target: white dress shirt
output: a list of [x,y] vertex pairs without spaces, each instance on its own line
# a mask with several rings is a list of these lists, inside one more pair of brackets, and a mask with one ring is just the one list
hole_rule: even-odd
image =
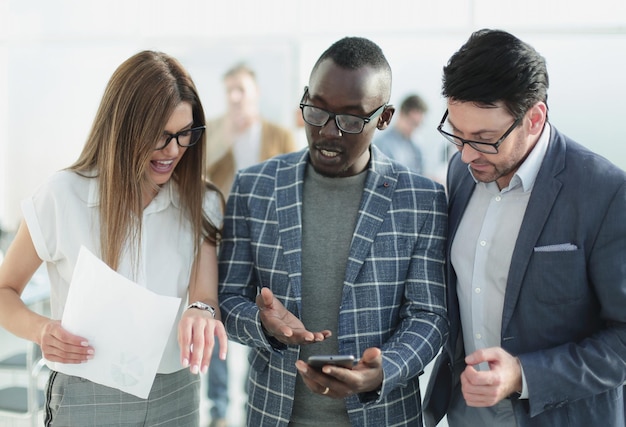
[[[97,179],[82,177],[73,172],[65,170],[56,173],[41,186],[32,197],[25,199],[22,203],[22,210],[38,256],[46,263],[51,287],[51,318],[61,319],[78,254],[81,244],[100,257],[99,197]],[[182,299],[178,315],[168,341],[158,372],[169,373],[182,369],[177,338],[177,325],[187,300],[187,293],[194,256],[193,236],[190,225],[181,213],[176,186],[169,180],[143,212],[142,224],[141,247],[130,250],[126,248],[121,258],[117,272],[144,287],[160,295],[178,297]],[[216,193],[207,191],[204,202],[205,212],[215,225],[221,225],[222,217],[220,201]],[[87,300],[87,305],[96,302]]]
[[[457,276],[457,293],[459,301],[465,353],[470,354],[476,350],[501,345],[501,328],[504,302],[509,269],[513,252],[533,186],[548,146],[550,131],[550,127],[547,123],[536,145],[514,175],[508,187],[500,190],[495,182],[488,183],[478,182],[454,237],[451,250],[451,261]],[[488,369],[485,363],[477,368]]]

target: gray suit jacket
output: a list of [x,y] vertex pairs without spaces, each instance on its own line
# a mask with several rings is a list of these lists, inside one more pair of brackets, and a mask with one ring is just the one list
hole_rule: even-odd
[[[590,426],[624,426],[624,405],[622,385],[626,379],[626,174],[608,161],[569,139],[553,127],[550,142],[531,195],[515,247],[509,272],[503,311],[501,345],[507,351],[519,357],[527,380],[529,400],[511,398],[519,427]],[[452,365],[461,328],[454,270],[449,266],[448,304],[450,321],[450,336],[444,353],[437,361],[425,396],[425,418],[429,426],[442,417],[448,406],[451,390],[460,380],[452,376]],[[451,161],[448,176],[449,204],[449,229],[448,254],[456,231],[475,185],[466,166],[456,154]]]

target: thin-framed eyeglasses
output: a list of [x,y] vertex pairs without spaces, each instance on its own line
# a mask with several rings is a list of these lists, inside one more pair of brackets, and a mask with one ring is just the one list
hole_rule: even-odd
[[377,108],[373,113],[366,117],[363,117],[350,114],[337,114],[321,108],[304,103],[308,93],[308,87],[306,87],[301,101],[299,105],[302,111],[303,120],[310,125],[318,127],[324,127],[330,119],[334,119],[336,125],[340,131],[349,134],[358,134],[362,132],[366,124],[383,113],[388,104],[386,103]]
[[459,147],[463,147],[464,144],[467,144],[475,150],[487,154],[498,154],[498,148],[515,128],[518,126],[522,119],[522,117],[518,117],[503,135],[494,143],[481,142],[472,140],[465,139],[443,130],[443,127],[446,121],[448,115],[448,111],[447,109],[437,129],[444,138],[453,144]]
[[189,147],[195,145],[199,141],[202,134],[206,128],[206,126],[199,126],[192,128],[188,129],[172,134],[168,132],[164,132],[162,137],[158,140],[156,145],[155,150],[161,150],[167,147],[170,142],[175,139],[177,144],[181,147]]

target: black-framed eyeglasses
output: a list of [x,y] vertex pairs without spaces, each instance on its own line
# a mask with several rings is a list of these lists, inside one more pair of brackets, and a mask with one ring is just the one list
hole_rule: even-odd
[[362,132],[366,124],[380,115],[389,104],[383,104],[367,117],[363,117],[350,114],[337,114],[315,106],[303,103],[308,93],[308,87],[306,87],[301,101],[299,105],[302,111],[303,120],[310,125],[318,127],[324,127],[330,119],[334,119],[339,130],[348,134],[358,134]]
[[448,113],[447,109],[437,129],[444,138],[453,144],[461,148],[465,143],[477,151],[487,154],[498,154],[498,148],[515,128],[518,126],[522,119],[522,117],[518,117],[503,135],[494,143],[481,142],[465,139],[443,130],[443,129]]
[[167,147],[170,142],[175,139],[177,144],[181,147],[189,147],[195,145],[199,141],[202,134],[206,128],[206,126],[200,126],[180,131],[174,134],[168,132],[164,132],[162,137],[158,140],[156,145],[155,150],[161,150]]

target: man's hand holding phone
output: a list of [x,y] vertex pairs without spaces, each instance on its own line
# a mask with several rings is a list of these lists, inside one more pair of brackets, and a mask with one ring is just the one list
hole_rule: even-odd
[[312,356],[307,364],[301,360],[296,361],[296,366],[303,380],[309,389],[315,393],[324,395],[333,398],[344,398],[353,394],[379,390],[383,382],[382,359],[382,351],[378,348],[373,347],[365,350],[361,359],[354,365],[354,357],[334,355],[324,356]]

